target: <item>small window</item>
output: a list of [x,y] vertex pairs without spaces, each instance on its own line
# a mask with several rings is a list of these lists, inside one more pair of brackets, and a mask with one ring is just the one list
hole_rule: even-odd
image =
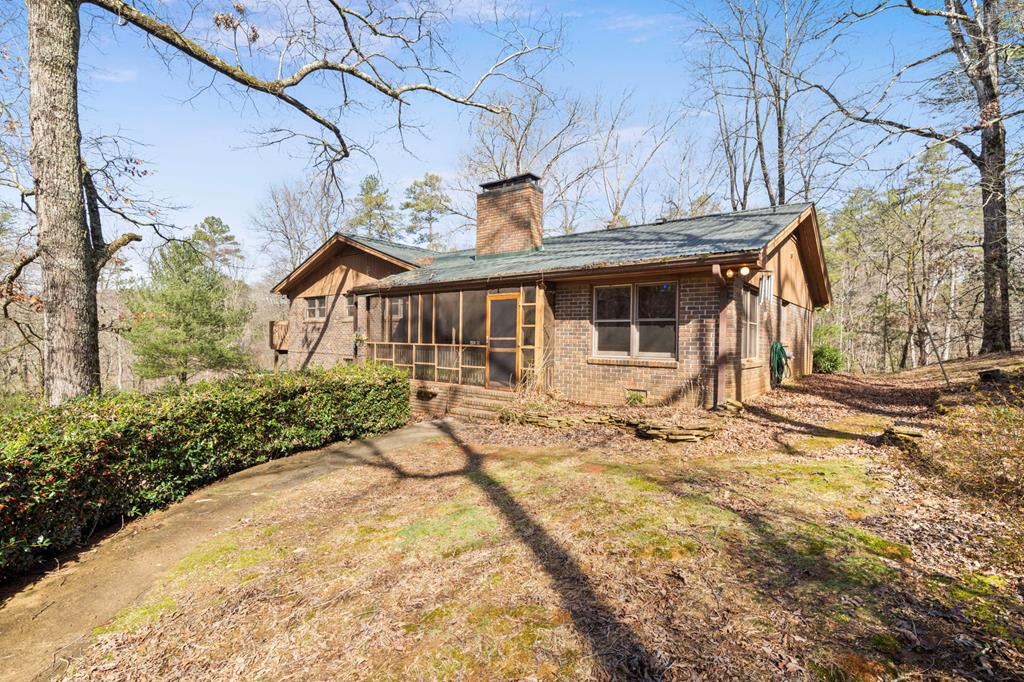
[[675,355],[676,339],[676,288],[674,284],[666,283],[636,286],[637,296],[637,354],[644,355],[671,357]]
[[759,296],[760,303],[771,303],[773,299],[774,287],[773,277],[772,273],[767,272],[762,275],[760,283]]
[[351,294],[346,294],[346,319],[354,319],[357,315],[358,307],[356,295]]
[[598,287],[594,288],[594,307],[595,347],[597,353],[613,355],[629,355],[631,346],[631,285]]
[[742,294],[743,314],[741,322],[742,326],[742,337],[741,342],[743,359],[759,357],[759,297],[752,291],[744,289]]
[[306,298],[306,308],[305,319],[310,320],[325,320],[327,312],[326,296],[318,296],[314,297]]

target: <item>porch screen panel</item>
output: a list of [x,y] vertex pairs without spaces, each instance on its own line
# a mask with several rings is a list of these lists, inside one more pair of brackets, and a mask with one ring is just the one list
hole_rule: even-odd
[[677,305],[676,286],[673,282],[645,285],[637,285],[637,322],[638,350],[640,354],[669,357],[675,355],[676,341],[676,309]]
[[420,300],[420,339],[421,343],[434,343],[433,329],[434,327],[434,298],[433,294],[424,294],[419,296]]
[[594,324],[596,332],[596,352],[609,354],[628,355],[630,351],[631,323],[631,285],[603,286],[594,288]]
[[408,297],[392,297],[388,299],[389,315],[389,340],[394,343],[408,343]]
[[419,335],[420,325],[420,296],[416,295],[409,296],[410,303],[409,328],[409,343],[418,343],[420,339]]
[[459,344],[460,309],[459,302],[460,297],[459,292],[443,292],[435,295],[435,344]]
[[384,299],[377,297],[373,297],[368,300],[367,323],[367,330],[368,340],[372,342],[381,342],[386,340],[384,323],[385,319]]
[[463,308],[462,312],[463,326],[463,343],[469,345],[483,345],[486,340],[486,291],[482,290],[463,292],[462,302]]

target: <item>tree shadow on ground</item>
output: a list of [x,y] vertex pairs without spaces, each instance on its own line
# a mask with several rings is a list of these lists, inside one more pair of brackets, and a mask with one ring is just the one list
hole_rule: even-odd
[[910,414],[930,409],[940,392],[938,386],[911,386],[883,381],[876,378],[863,378],[844,374],[804,377],[799,383],[785,386],[781,389],[786,393],[827,399],[863,413],[892,418],[907,418]]
[[[817,643],[833,651],[847,654],[840,664],[824,659],[816,672],[825,679],[860,679],[848,665],[886,676],[913,669],[929,676],[992,680],[1023,680],[1019,643],[1024,640],[1024,628],[1017,619],[1024,614],[1020,602],[1011,596],[978,593],[1006,614],[998,623],[989,612],[986,620],[965,612],[973,591],[963,580],[925,569],[908,560],[909,548],[794,513],[766,513],[749,500],[730,498],[728,502],[714,501],[711,494],[718,484],[708,480],[654,477],[650,479],[678,499],[712,506],[729,513],[741,522],[741,532],[724,537],[721,557],[732,565],[731,571],[748,577],[744,585],[763,603],[784,606],[814,632]],[[945,593],[922,589],[925,584],[949,586]]]
[[354,464],[386,469],[397,479],[430,480],[462,476],[478,487],[504,519],[516,537],[532,554],[536,562],[549,577],[578,633],[588,640],[599,670],[606,679],[661,680],[672,662],[668,653],[649,649],[637,635],[601,597],[592,581],[575,558],[533,517],[508,489],[486,471],[483,465],[484,456],[456,434],[446,422],[437,426],[464,455],[465,463],[461,468],[441,472],[421,473],[408,471],[390,458],[371,441],[361,441],[371,453],[347,452],[337,455]]

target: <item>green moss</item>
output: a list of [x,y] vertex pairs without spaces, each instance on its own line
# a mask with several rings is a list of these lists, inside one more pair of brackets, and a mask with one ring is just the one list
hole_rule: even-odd
[[169,573],[170,577],[180,577],[200,571],[208,571],[212,569],[231,571],[248,568],[287,554],[287,549],[270,545],[247,548],[240,545],[241,534],[236,532],[228,532],[204,544],[181,559]]
[[898,654],[902,647],[899,639],[894,635],[887,633],[879,633],[872,636],[869,641],[870,646],[876,650],[890,656]]
[[158,620],[163,614],[176,608],[176,603],[174,599],[168,596],[139,606],[126,609],[119,613],[117,617],[109,624],[93,629],[93,635],[97,636],[106,634],[134,632],[145,625]]
[[400,529],[397,534],[398,547],[407,551],[429,551],[445,557],[453,557],[489,543],[499,526],[493,515],[479,505],[471,504],[452,504],[436,509],[434,514],[409,524]]
[[911,548],[905,544],[889,541],[868,531],[854,527],[844,527],[843,530],[855,540],[864,549],[876,555],[899,561],[909,559],[911,555]]

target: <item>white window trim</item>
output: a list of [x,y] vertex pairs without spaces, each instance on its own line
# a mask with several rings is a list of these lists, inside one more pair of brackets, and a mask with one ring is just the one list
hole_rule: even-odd
[[[744,288],[741,294],[742,322],[741,350],[743,360],[760,359],[760,297],[750,289]],[[747,341],[753,327],[752,352],[748,354]],[[754,318],[751,323],[748,304],[752,304],[754,312]]]
[[[627,358],[678,359],[679,296],[680,292],[679,282],[674,280],[664,280],[662,281],[640,282],[628,284],[597,285],[591,288],[591,323],[592,333],[591,356],[596,357]],[[674,318],[645,318],[643,322],[672,322],[675,329],[673,349],[670,353],[639,352],[638,289],[642,286],[655,286],[669,283],[675,288],[674,305],[673,304]],[[613,288],[630,287],[630,316],[628,320],[620,318],[597,319],[596,301],[598,289]],[[597,325],[601,322],[630,322],[630,347],[628,351],[599,351],[597,346],[598,338]]]

